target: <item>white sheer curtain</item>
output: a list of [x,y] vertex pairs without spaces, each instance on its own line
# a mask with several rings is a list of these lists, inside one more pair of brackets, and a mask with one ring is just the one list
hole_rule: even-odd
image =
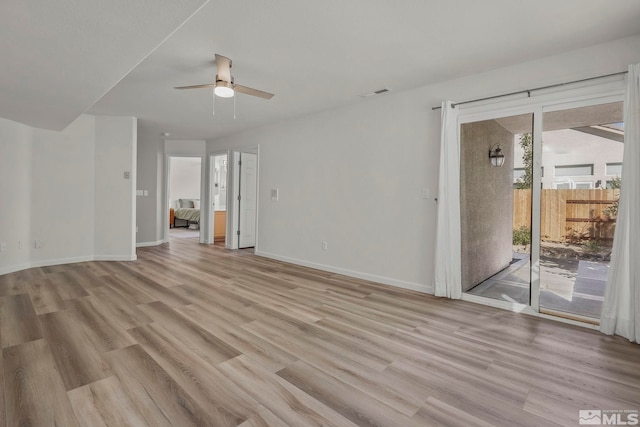
[[629,65],[624,111],[624,148],[621,192],[614,240],[614,244],[601,319],[600,331],[607,334],[618,334],[640,344],[640,64]]
[[440,156],[438,193],[438,214],[436,244],[434,285],[435,295],[456,299],[460,299],[462,295],[461,284],[461,238],[459,189],[460,185],[460,162],[458,136],[457,116],[458,110],[452,107],[451,100],[442,103],[441,151]]

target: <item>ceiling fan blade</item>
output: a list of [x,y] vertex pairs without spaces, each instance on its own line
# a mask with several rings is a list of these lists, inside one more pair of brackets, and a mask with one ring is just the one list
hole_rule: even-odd
[[216,54],[215,55],[216,64],[217,70],[217,79],[230,83],[232,78],[230,69],[231,71],[232,62],[229,58]]
[[174,87],[174,89],[190,89],[209,88],[214,87],[217,85],[213,83],[211,84],[206,84],[194,85],[188,86]]
[[237,92],[266,99],[270,99],[275,95],[270,93],[252,88],[236,84],[235,83],[234,88]]

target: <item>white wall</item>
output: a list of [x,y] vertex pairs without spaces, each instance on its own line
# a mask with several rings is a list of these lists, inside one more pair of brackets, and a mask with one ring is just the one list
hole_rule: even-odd
[[[96,200],[108,200],[112,197],[124,194],[127,190],[115,190],[115,185],[96,186],[96,177],[109,168],[109,163],[125,158],[131,164],[134,160],[136,141],[129,136],[129,151],[97,160],[96,141],[107,141],[102,133],[109,128],[97,124],[103,119],[88,115],[82,115],[61,132],[36,129],[0,118],[0,180],[2,187],[2,203],[0,207],[0,242],[7,241],[7,251],[0,253],[0,274],[31,267],[96,259],[95,232],[98,222],[102,233],[120,235],[119,244],[126,236],[120,230],[129,228],[129,241],[132,241],[133,221],[115,224],[96,218]],[[113,254],[113,259],[123,259],[124,255],[132,255],[128,252]],[[126,210],[117,196],[113,203]],[[128,194],[133,197],[133,184]]]
[[[82,115],[61,132],[37,129],[33,130],[31,209],[31,252],[30,261],[38,265],[50,262],[58,263],[67,260],[86,260],[93,255],[94,227],[94,214],[95,120],[94,116]],[[35,248],[34,240],[41,241],[41,248]]]
[[136,240],[138,244],[158,244],[162,242],[164,226],[162,219],[163,208],[162,185],[162,175],[164,171],[164,142],[158,134],[147,129],[143,120],[138,120],[137,133],[138,137],[137,150],[137,176],[136,185],[138,191],[146,191],[146,195],[137,195],[136,200],[136,223],[137,229]]
[[169,207],[176,208],[178,199],[200,199],[201,189],[201,167],[202,159],[198,157],[170,157],[170,164],[169,201]]
[[[168,203],[166,191],[168,183],[164,182],[166,168],[167,156],[192,156],[204,158],[206,147],[206,142],[202,140],[181,140],[169,139],[159,134],[143,120],[138,120],[137,175],[137,190],[147,191],[147,196],[137,196],[136,221],[138,232],[136,238],[138,246],[156,245],[167,241],[166,231],[168,227]],[[209,172],[205,162],[205,174]]]
[[[437,187],[439,148],[440,112],[430,109],[445,99],[460,101],[563,82],[625,70],[628,63],[640,62],[640,36],[637,36],[489,72],[400,93],[393,93],[363,100],[360,104],[304,117],[208,142],[208,152],[246,145],[260,145],[260,160],[258,254],[428,292],[432,290],[436,206],[433,199],[422,199],[422,189],[426,187],[433,195]],[[271,202],[269,192],[274,188],[280,188],[280,202]],[[321,241],[327,241],[328,251],[321,251]]]
[[[30,243],[31,237],[31,180],[32,166],[31,162],[33,134],[32,128],[12,121],[0,118],[0,242],[6,243],[6,250],[0,253],[0,275],[4,271],[8,270],[8,266],[17,266],[27,264],[30,258],[31,247]],[[22,248],[18,245],[22,241]]]
[[[136,176],[137,119],[130,117],[120,117],[98,116],[96,120],[95,171],[95,216],[94,251],[96,259],[114,259],[131,260],[136,259],[135,248],[135,227],[134,223],[136,202],[135,198]],[[129,172],[129,177],[125,178],[125,172]]]
[[[422,199],[422,187],[430,188],[433,193],[436,187],[438,156],[431,153],[435,145],[428,140],[437,138],[439,113],[431,113],[421,97],[393,96],[364,102],[360,105],[315,115],[226,138],[210,143],[210,151],[250,144],[260,144],[258,243],[255,253],[411,288],[428,291],[426,271],[431,268],[435,210],[435,201]],[[271,202],[270,190],[279,188],[279,202]],[[327,242],[328,250],[322,251],[322,240]]]

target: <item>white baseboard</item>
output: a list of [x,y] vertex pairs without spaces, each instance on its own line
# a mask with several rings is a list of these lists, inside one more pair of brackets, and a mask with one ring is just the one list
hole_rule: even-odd
[[[401,280],[347,269],[332,266],[261,251],[256,249],[255,254],[260,256],[294,264],[348,276],[397,287],[416,291],[429,294],[433,294],[433,287],[416,283]],[[0,275],[7,274],[27,269],[32,268],[92,261],[132,261],[137,259],[136,255],[96,255],[89,256],[65,258],[49,260],[34,261],[5,267],[0,267]],[[138,243],[137,247],[146,246],[154,246],[165,242],[159,241],[160,242]]]
[[11,273],[31,268],[31,264],[29,263],[20,263],[22,264],[18,264],[2,267],[0,267],[0,276],[2,275]]
[[82,262],[92,261],[95,259],[91,256],[84,256],[80,257],[75,257],[55,259],[39,260],[13,265],[2,267],[0,267],[0,275],[8,274],[11,273],[31,268],[43,267],[56,265],[77,263]]
[[342,268],[313,262],[284,256],[276,254],[260,251],[256,247],[255,255],[303,266],[348,276],[397,287],[429,294],[434,294],[433,286],[430,286],[372,274]]
[[157,246],[167,242],[164,240],[157,240],[159,241],[151,242],[142,242],[136,243],[136,247],[146,247]]
[[71,264],[83,262],[98,261],[134,261],[138,257],[134,254],[133,256],[127,255],[99,255],[75,257],[41,260],[32,261],[24,263],[1,267],[0,268],[0,276],[6,274],[24,270],[31,268],[35,268],[66,264]]
[[133,256],[129,255],[95,255],[93,258],[94,261],[133,261],[137,260],[137,255],[134,254]]

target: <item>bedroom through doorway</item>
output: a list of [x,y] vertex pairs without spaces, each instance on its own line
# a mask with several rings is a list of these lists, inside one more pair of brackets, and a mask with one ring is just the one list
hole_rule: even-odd
[[169,238],[193,239],[195,244],[200,241],[201,226],[200,214],[201,210],[201,189],[202,159],[198,157],[169,157],[169,181],[168,191],[169,215]]

